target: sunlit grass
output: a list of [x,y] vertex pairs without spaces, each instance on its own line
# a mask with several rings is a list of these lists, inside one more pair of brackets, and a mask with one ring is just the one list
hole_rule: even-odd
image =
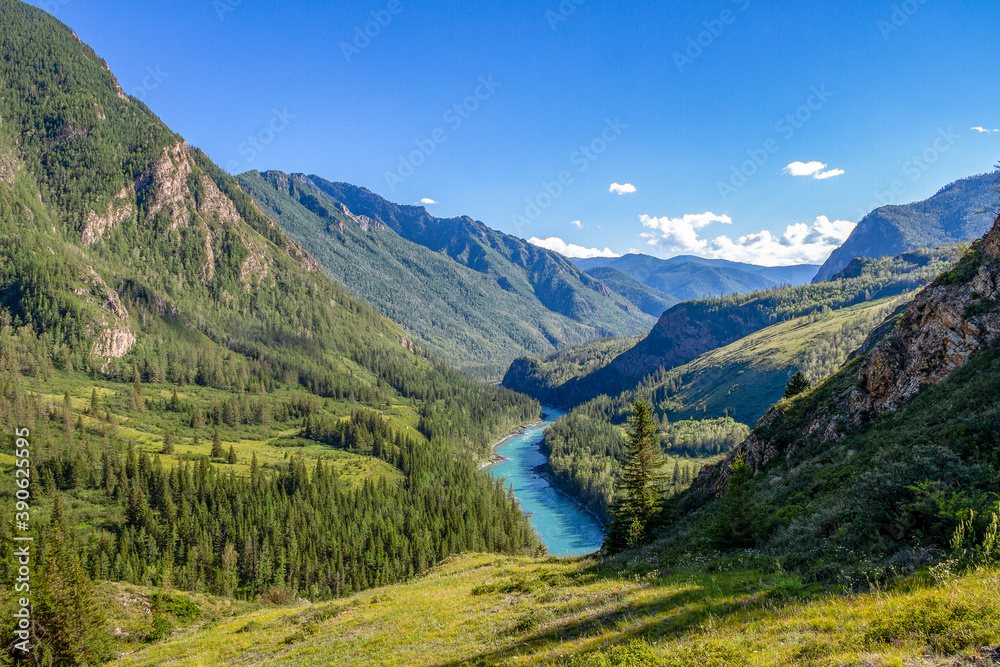
[[367,591],[342,600],[307,606],[262,609],[217,620],[200,629],[179,631],[169,639],[121,658],[116,665],[276,664],[283,665],[527,665],[531,664],[620,666],[661,665],[907,665],[937,657],[975,655],[980,648],[1000,644],[1000,572],[986,568],[941,580],[924,575],[904,580],[891,589],[852,595],[806,587],[794,576],[777,571],[743,570],[705,574],[705,563],[660,570],[654,551],[643,551],[631,560],[604,564],[594,559],[516,558],[477,554],[453,558],[414,582]]

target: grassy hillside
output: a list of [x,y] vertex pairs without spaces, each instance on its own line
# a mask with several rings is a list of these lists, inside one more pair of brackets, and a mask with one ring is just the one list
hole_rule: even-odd
[[707,353],[661,376],[657,375],[645,381],[637,393],[659,397],[656,406],[669,420],[714,418],[728,416],[751,426],[780,398],[790,377],[801,370],[812,383],[824,379],[840,368],[849,353],[861,345],[870,333],[898,307],[909,300],[909,294],[869,302],[837,310],[824,311],[771,326],[723,347]]
[[[635,399],[649,400],[660,420],[663,446],[673,455],[694,458],[680,460],[697,471],[705,462],[704,458],[728,451],[746,438],[750,428],[770,407],[782,399],[787,381],[797,372],[804,372],[811,382],[820,382],[835,372],[879,324],[913,296],[904,294],[836,310],[826,310],[770,326],[721,348],[707,352],[688,364],[649,376],[634,389],[613,397],[601,396],[576,407],[546,433],[545,444],[551,455],[546,467],[562,489],[576,496],[598,515],[607,517],[624,450],[620,427],[630,413]],[[576,348],[563,352],[560,360],[548,362],[563,369]],[[584,356],[580,363],[607,363],[608,355]]]
[[278,172],[248,172],[238,177],[241,185],[287,232],[316,258],[326,274],[371,304],[419,338],[422,345],[444,361],[472,376],[497,380],[513,359],[526,354],[543,355],[565,345],[577,344],[608,332],[547,309],[535,296],[502,288],[495,277],[465,266],[446,255],[406,239],[382,223],[354,213],[313,184],[309,177],[288,175]]
[[818,271],[814,282],[829,280],[848,265],[853,258],[893,256],[921,247],[932,247],[970,241],[980,237],[991,227],[993,215],[983,212],[996,202],[993,190],[996,186],[997,173],[979,175],[951,183],[927,200],[907,205],[897,205],[880,207],[863,218],[844,244],[836,250]]
[[752,333],[781,322],[896,296],[912,291],[937,275],[959,256],[961,248],[952,246],[936,250],[915,251],[896,258],[876,260],[865,264],[853,275],[820,284],[780,288],[717,299],[681,303],[665,312],[648,336],[609,362],[595,363],[592,371],[583,376],[565,372],[555,364],[530,358],[516,360],[506,374],[503,385],[550,403],[569,409],[602,395],[615,396],[634,389],[652,375],[673,369],[693,361],[704,353],[726,346]]
[[[335,602],[318,605],[228,610],[212,600],[197,599],[197,615],[171,636],[114,662],[118,666],[230,664],[316,665],[562,665],[604,667],[645,667],[822,665],[986,665],[993,652],[984,649],[1000,643],[1000,611],[994,593],[1000,582],[1000,572],[989,567],[962,573],[940,570],[913,576],[888,588],[865,593],[840,592],[809,586],[762,556],[670,563],[653,547],[611,561],[511,558],[475,554],[453,558],[415,582],[380,589]],[[129,591],[133,607],[140,607],[146,598]],[[132,625],[137,635],[147,631],[142,625]],[[956,661],[962,655],[985,662]]]

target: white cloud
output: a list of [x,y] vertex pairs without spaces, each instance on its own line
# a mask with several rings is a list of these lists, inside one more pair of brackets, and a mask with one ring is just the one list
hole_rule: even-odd
[[841,220],[832,221],[826,216],[818,216],[812,224],[798,223],[787,226],[784,233],[778,236],[767,230],[741,236],[734,240],[725,234],[712,239],[701,239],[697,230],[713,222],[732,223],[729,217],[707,213],[672,219],[641,216],[640,220],[645,227],[656,230],[660,233],[645,232],[639,235],[651,246],[662,246],[673,252],[696,252],[702,256],[767,266],[781,266],[807,263],[820,264],[849,237],[857,223]]
[[620,195],[627,194],[631,194],[637,192],[637,188],[631,183],[620,184],[616,182],[609,187],[609,192]]
[[702,251],[708,246],[708,240],[700,239],[697,230],[701,229],[714,222],[719,222],[725,224],[732,224],[732,219],[726,215],[717,215],[711,212],[707,212],[700,214],[687,214],[680,218],[654,217],[646,215],[639,216],[644,227],[656,230],[655,232],[646,232],[639,235],[646,240],[647,245],[667,245],[675,252],[690,251]]
[[835,169],[824,171],[827,167],[827,164],[817,161],[813,161],[806,163],[799,161],[788,164],[782,171],[783,174],[794,176],[810,176],[817,180],[823,180],[835,177],[847,173],[842,169]]
[[438,204],[439,202],[431,198],[426,198],[426,197],[421,199],[418,203],[424,205],[431,205]]
[[606,247],[602,250],[595,248],[588,248],[578,245],[566,242],[562,239],[557,237],[550,237],[545,239],[541,239],[536,237],[531,237],[527,241],[536,246],[550,250],[571,258],[583,258],[606,257],[612,258],[621,256]]
[[571,224],[575,226],[579,229],[582,228],[582,222],[579,220],[575,220],[570,223]]
[[977,126],[972,128],[971,129],[980,133],[987,133],[1000,132],[1000,129],[993,129],[991,130],[981,126]]
[[827,165],[817,161],[806,163],[799,161],[788,164],[782,171],[783,174],[794,176],[811,176],[825,169]]

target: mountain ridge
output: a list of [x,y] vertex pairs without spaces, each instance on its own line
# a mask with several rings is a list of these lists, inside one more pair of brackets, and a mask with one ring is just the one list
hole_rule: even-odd
[[985,212],[993,203],[993,192],[999,172],[988,172],[955,181],[943,187],[928,199],[910,204],[883,206],[865,216],[842,246],[835,250],[819,270],[812,282],[819,282],[830,279],[856,257],[868,257],[893,256],[922,247],[933,247],[962,242],[971,242],[989,231],[992,226],[992,216]]

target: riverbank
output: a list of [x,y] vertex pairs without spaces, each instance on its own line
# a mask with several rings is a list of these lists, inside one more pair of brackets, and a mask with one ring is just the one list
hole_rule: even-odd
[[507,458],[499,454],[496,450],[514,438],[524,434],[527,429],[535,427],[545,423],[544,420],[539,420],[532,423],[520,426],[514,431],[498,441],[491,446],[491,457],[488,461],[482,462],[478,465],[478,470],[482,471],[488,468],[508,460]]
[[547,462],[533,467],[531,471],[547,481],[557,492],[564,496],[575,504],[582,510],[593,517],[598,524],[602,529],[606,527],[609,522],[604,520],[601,516],[588,506],[581,501],[567,489],[563,488],[556,477],[547,469]]

